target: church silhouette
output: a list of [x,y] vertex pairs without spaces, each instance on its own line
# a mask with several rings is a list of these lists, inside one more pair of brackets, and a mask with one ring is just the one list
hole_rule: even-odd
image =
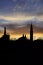
[[[0,53],[3,53],[5,56],[2,55],[1,59],[4,60],[2,62],[4,61],[4,63],[6,62],[6,63],[8,63],[8,64],[43,64],[43,40],[40,39],[37,39],[37,40],[33,40],[33,25],[32,25],[32,22],[30,26],[30,39],[27,39],[26,35],[24,33],[22,37],[17,40],[10,40],[10,35],[7,34],[7,32],[6,32],[6,27],[4,27],[4,33],[0,39]],[[7,56],[8,56],[8,57]],[[7,58],[6,58],[7,57]],[[7,59],[8,59],[8,60]],[[7,60],[7,61],[6,61]]]
[[30,41],[33,41],[33,27],[31,22],[30,31]]
[[[4,33],[2,37],[0,38],[3,40],[10,40],[10,35],[8,35],[6,31],[6,27],[4,27]],[[30,29],[30,41],[33,41],[33,27],[31,22]],[[22,34],[24,35],[20,38],[18,39],[27,39],[25,34]]]
[[10,35],[7,35],[6,31],[6,27],[4,27],[4,35],[0,38],[3,40],[9,40],[10,39]]

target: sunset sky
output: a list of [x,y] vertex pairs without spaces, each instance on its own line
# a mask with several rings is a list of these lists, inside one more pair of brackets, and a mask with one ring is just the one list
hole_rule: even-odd
[[3,32],[5,25],[7,29],[7,34],[10,34],[10,38],[13,39],[17,39],[23,35],[23,34],[27,34],[26,35],[28,39],[30,35],[30,25],[32,21],[34,34],[34,39],[41,38],[39,39],[43,39],[43,0],[0,0],[0,38],[3,34]]

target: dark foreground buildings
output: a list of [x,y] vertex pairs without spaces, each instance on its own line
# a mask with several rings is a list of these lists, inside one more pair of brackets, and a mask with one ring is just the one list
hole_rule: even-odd
[[6,32],[6,27],[4,27],[4,34],[1,38],[1,39],[7,41],[5,40],[10,40],[10,34],[9,36]]
[[[2,54],[0,55],[1,57],[0,57],[0,62],[2,64],[2,63],[5,64],[6,63],[6,64],[43,64],[43,40],[40,40],[40,39],[36,40],[33,41],[33,25],[31,24],[31,26],[30,26],[30,40],[29,40],[26,38],[26,35],[23,35],[22,37],[17,40],[10,40],[10,35],[7,35],[7,33],[6,33],[6,27],[4,28],[4,35],[0,38],[0,54]],[[2,56],[1,55],[2,55]]]
[[[10,35],[8,35],[6,31],[6,27],[4,27],[4,33],[2,37],[0,39],[5,40],[10,40]],[[33,27],[31,23],[30,28],[30,41],[33,41]],[[18,39],[24,38],[22,39],[26,39],[26,35],[22,34],[24,35],[20,38]]]

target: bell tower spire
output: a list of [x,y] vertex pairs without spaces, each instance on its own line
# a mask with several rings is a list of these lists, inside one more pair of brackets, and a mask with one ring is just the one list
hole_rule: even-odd
[[30,41],[33,41],[33,26],[31,22],[30,29]]
[[4,27],[4,35],[6,35],[6,27]]

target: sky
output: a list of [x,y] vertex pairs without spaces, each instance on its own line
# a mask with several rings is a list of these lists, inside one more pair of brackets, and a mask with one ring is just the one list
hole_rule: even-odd
[[0,38],[3,34],[3,30],[5,25],[7,28],[7,34],[10,34],[10,38],[13,39],[17,39],[23,35],[23,34],[27,34],[26,35],[28,39],[30,35],[30,25],[32,21],[34,33],[34,39],[40,38],[43,39],[43,0],[0,0]]

